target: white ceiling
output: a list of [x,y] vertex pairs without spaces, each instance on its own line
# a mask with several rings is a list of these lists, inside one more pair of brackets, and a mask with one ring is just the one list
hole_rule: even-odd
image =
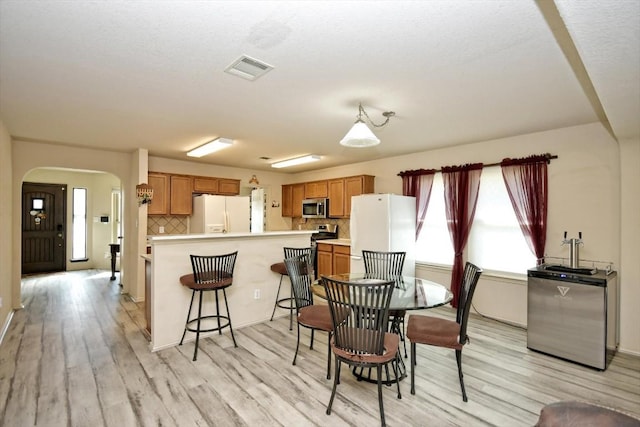
[[[323,155],[321,162],[285,171],[296,172],[593,122],[602,120],[616,138],[640,138],[640,1],[636,0],[534,1],[525,0],[431,1],[128,1],[42,1],[0,0],[0,118],[14,138],[123,151],[146,148],[150,155],[187,160],[184,152],[218,136],[235,139],[235,146],[196,161],[266,171],[272,162],[306,154]],[[345,148],[338,144],[355,119],[360,101],[375,122],[381,122],[384,110],[397,112],[388,126],[374,130],[383,143],[368,149]],[[243,53],[275,66],[271,72],[252,82],[222,72]]]

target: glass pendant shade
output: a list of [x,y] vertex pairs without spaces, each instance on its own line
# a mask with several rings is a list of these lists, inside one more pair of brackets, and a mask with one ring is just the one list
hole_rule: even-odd
[[341,145],[349,147],[369,147],[377,145],[381,142],[370,129],[366,125],[362,120],[358,120],[340,142]]

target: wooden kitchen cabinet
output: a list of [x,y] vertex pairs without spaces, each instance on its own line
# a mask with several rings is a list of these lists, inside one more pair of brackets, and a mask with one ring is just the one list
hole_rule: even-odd
[[327,276],[337,274],[350,273],[350,246],[322,243],[318,242],[317,247],[317,260],[318,267],[317,276],[319,277],[323,275]]
[[284,185],[282,187],[282,206],[281,215],[284,217],[302,217],[302,202],[305,197],[305,184],[303,183],[296,184]]
[[302,202],[305,197],[304,191],[305,189],[304,184],[294,184],[292,187],[292,217],[302,217]]
[[344,214],[346,217],[350,217],[351,207],[351,197],[363,194],[367,194],[374,193],[374,183],[375,177],[367,175],[349,177],[345,178],[345,192],[344,201],[345,209]]
[[333,274],[342,274],[350,272],[350,246],[338,245],[333,245],[333,258],[332,260]]
[[336,217],[345,217],[345,181],[343,177],[339,179],[329,180],[328,185],[329,211],[328,210],[329,217],[335,218]]
[[219,183],[218,188],[218,194],[223,195],[238,195],[240,192],[240,180],[228,179],[221,178],[218,179]]
[[292,206],[292,185],[282,185],[281,209],[281,213],[282,217],[293,217]]
[[193,180],[193,193],[212,194],[218,194],[219,184],[219,178],[202,177],[196,176]]
[[328,198],[328,193],[327,180],[323,181],[306,182],[304,185],[304,198],[307,199]]
[[329,276],[333,274],[333,245],[329,244],[319,243],[317,245],[317,270],[316,274],[318,278],[322,276]]
[[334,218],[341,218],[339,217],[349,218],[351,209],[351,197],[363,194],[374,193],[374,176],[364,175],[350,177],[342,178],[329,181],[329,217]]
[[193,192],[200,194],[229,195],[238,195],[240,192],[240,180],[221,178],[193,176]]
[[148,173],[148,183],[153,189],[153,198],[147,209],[148,215],[167,215],[169,212],[169,194],[170,190],[169,181],[169,175],[157,173]]
[[191,215],[192,211],[192,202],[193,184],[192,177],[188,176],[172,175],[170,178],[170,215]]

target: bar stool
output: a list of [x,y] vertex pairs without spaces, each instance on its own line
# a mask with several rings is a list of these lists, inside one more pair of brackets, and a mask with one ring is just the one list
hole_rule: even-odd
[[[196,333],[195,347],[193,361],[197,360],[197,356],[200,332],[207,332],[218,331],[222,335],[222,329],[229,327],[234,346],[237,347],[232,327],[227,299],[225,290],[232,285],[234,267],[238,251],[224,255],[208,256],[190,255],[193,273],[179,277],[181,284],[192,290],[192,296],[183,334],[180,343],[182,345],[187,331]],[[215,291],[216,314],[202,316],[203,291]],[[196,291],[199,295],[198,312],[197,317],[190,318]],[[202,330],[201,322],[207,319],[216,319],[218,325]],[[222,291],[226,308],[226,315],[220,314],[219,299],[218,291]]]
[[[272,322],[277,307],[289,310],[289,330],[292,330],[292,325],[293,313],[296,309],[293,288],[293,284],[291,287],[290,297],[280,299],[279,297],[283,276],[289,276],[284,262],[280,262],[271,265],[270,269],[274,272],[280,274],[280,279],[277,293],[271,318]],[[298,256],[305,255],[309,257],[309,259],[313,260],[311,247],[305,248],[298,248],[284,247],[284,259],[292,258]]]

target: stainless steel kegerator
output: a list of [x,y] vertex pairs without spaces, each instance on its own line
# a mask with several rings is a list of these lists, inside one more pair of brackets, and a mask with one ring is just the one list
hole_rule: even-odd
[[528,348],[602,370],[606,369],[609,361],[617,349],[619,342],[618,297],[616,272],[543,265],[528,271],[528,309],[527,344]]

